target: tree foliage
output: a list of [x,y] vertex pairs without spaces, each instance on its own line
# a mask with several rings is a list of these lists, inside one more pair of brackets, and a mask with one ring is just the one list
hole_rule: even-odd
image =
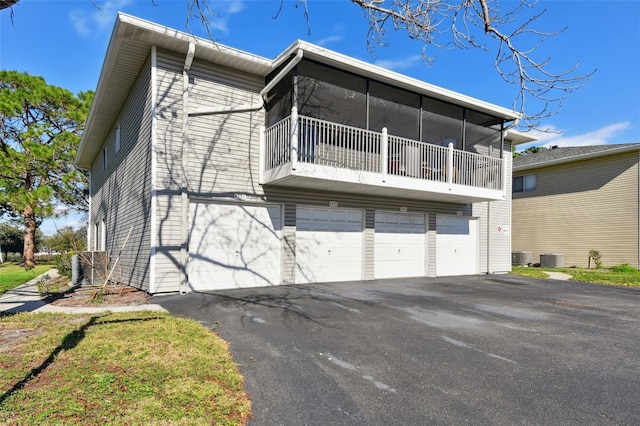
[[53,236],[45,237],[43,243],[50,251],[64,253],[75,251],[82,251],[86,250],[87,233],[87,229],[86,227],[76,230],[70,227],[65,227],[58,230]]
[[87,209],[87,177],[72,164],[93,96],[92,92],[80,93],[77,97],[65,89],[46,84],[45,79],[14,71],[0,71],[0,205],[1,213],[21,220],[25,228],[24,239],[23,262],[27,267],[35,265],[35,232],[42,220],[57,215],[56,206],[62,204],[82,210]]
[[6,223],[0,223],[0,252],[5,254],[10,253],[22,253],[24,242],[24,234],[23,230],[16,226]]

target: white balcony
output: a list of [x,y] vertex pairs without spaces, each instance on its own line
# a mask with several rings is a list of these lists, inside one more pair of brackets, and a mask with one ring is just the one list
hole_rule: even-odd
[[445,147],[388,135],[386,129],[376,132],[297,115],[294,110],[291,116],[266,129],[261,142],[261,183],[265,185],[275,185],[316,190],[322,190],[459,203],[467,203],[479,201],[500,200],[505,198],[505,165],[502,159],[454,149],[452,144]]

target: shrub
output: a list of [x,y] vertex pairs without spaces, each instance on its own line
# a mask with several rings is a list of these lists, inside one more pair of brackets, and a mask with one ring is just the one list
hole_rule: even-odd
[[639,271],[635,268],[626,263],[624,264],[613,266],[609,269],[614,272],[625,273],[638,273]]
[[589,253],[589,258],[594,261],[596,268],[599,269],[602,267],[602,263],[601,259],[602,257],[601,253],[597,250],[593,249],[591,249]]
[[76,252],[70,252],[68,253],[60,254],[55,257],[55,264],[57,269],[60,274],[71,278],[72,270],[72,257]]

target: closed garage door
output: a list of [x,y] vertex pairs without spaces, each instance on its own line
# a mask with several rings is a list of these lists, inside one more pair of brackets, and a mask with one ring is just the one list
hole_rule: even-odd
[[282,241],[281,210],[279,206],[236,205],[228,204],[191,203],[191,226],[189,242],[189,255],[188,272],[189,282],[193,290],[209,290],[276,285],[281,283]]
[[344,281],[362,279],[363,215],[361,210],[353,209],[298,207],[296,213],[296,283]]
[[469,275],[478,274],[478,250],[477,221],[473,218],[449,216],[438,216],[436,221],[437,225],[436,248],[436,276]]
[[425,276],[425,263],[426,259],[425,252],[426,241],[425,232],[425,214],[419,214],[388,212],[375,212],[375,232],[374,265],[375,278],[389,278]]

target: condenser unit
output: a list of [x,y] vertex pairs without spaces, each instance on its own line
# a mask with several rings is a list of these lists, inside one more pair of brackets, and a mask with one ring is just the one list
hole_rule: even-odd
[[559,253],[548,253],[540,255],[540,267],[549,267],[556,268],[563,267],[563,254]]
[[512,253],[512,265],[515,266],[523,266],[528,265],[532,263],[532,253],[529,251],[515,251],[513,252]]

